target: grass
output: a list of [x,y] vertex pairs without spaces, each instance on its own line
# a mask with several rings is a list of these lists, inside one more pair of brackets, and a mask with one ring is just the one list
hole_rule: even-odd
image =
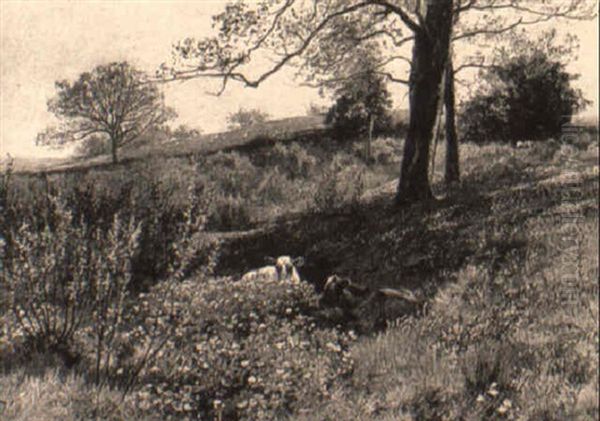
[[[593,143],[587,149],[547,143],[523,150],[501,145],[461,145],[462,183],[447,190],[441,185],[442,167],[439,157],[433,176],[437,201],[398,209],[390,206],[395,188],[390,168],[397,167],[398,152],[390,152],[388,165],[365,168],[366,187],[362,193],[345,196],[348,206],[318,210],[281,206],[250,232],[225,236],[216,270],[217,274],[237,276],[249,268],[260,266],[265,255],[303,255],[307,263],[302,273],[318,290],[327,276],[336,272],[368,286],[409,287],[428,299],[423,309],[391,323],[386,332],[361,335],[348,349],[353,365],[352,375],[327,384],[325,392],[299,382],[301,396],[311,396],[310,402],[296,402],[281,394],[288,419],[313,420],[340,419],[375,420],[471,420],[506,419],[583,420],[598,419],[598,150]],[[46,414],[48,419],[78,419],[84,414],[101,414],[103,419],[141,419],[149,417],[130,400],[120,401],[119,389],[92,387],[81,372],[32,363],[6,369],[0,377],[0,400],[6,402],[2,416],[16,420]],[[181,286],[198,292],[179,291],[184,297],[202,296],[202,286],[191,279]],[[288,178],[290,186],[331,181],[324,178]],[[257,289],[247,299],[269,302],[268,291]],[[249,171],[259,163],[251,156],[249,163],[234,166]],[[261,418],[284,419],[282,412],[271,412]],[[240,396],[251,390],[264,396],[262,388],[241,389]],[[232,375],[223,361],[223,379]],[[226,282],[221,289],[242,288]],[[296,217],[276,220],[296,210]],[[219,340],[230,341],[226,328]],[[248,347],[259,359],[260,348]],[[302,361],[294,361],[295,370],[302,368]],[[288,331],[284,323],[277,332]],[[293,355],[316,355],[309,351]]]

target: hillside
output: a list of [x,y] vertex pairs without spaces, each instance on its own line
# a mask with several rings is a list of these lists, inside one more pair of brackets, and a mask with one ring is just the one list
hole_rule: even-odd
[[[0,401],[8,402],[4,414],[16,419],[78,419],[100,414],[102,418],[147,420],[157,418],[355,420],[430,419],[598,419],[598,143],[592,136],[577,146],[550,141],[517,148],[505,145],[461,145],[462,182],[448,190],[441,184],[443,167],[438,158],[433,176],[436,201],[399,208],[392,205],[402,147],[400,140],[382,138],[373,143],[373,163],[364,164],[362,143],[338,143],[325,137],[317,142],[292,141],[231,150],[201,157],[131,161],[132,165],[93,169],[83,175],[67,171],[42,178],[18,174],[10,186],[11,224],[32,220],[42,226],[53,220],[56,236],[37,235],[28,224],[18,232],[30,252],[18,256],[25,285],[33,292],[49,276],[61,277],[60,264],[105,273],[104,265],[93,266],[84,254],[62,255],[62,244],[78,243],[74,250],[89,250],[116,272],[122,271],[142,294],[133,293],[122,335],[114,345],[115,360],[105,368],[111,387],[94,386],[94,347],[87,330],[72,337],[77,355],[56,349],[21,358],[21,336],[0,335]],[[381,308],[359,305],[352,320],[320,307],[318,295],[326,278],[335,273],[367,288],[407,288],[422,301],[420,305],[400,308],[382,332],[374,322]],[[264,265],[265,256],[304,256],[303,283],[238,282],[243,272]],[[139,364],[147,345],[159,342],[166,339],[156,355],[134,377],[135,385],[121,401],[127,373]],[[121,266],[113,264],[115,256],[127,256],[136,224],[113,221],[141,221],[137,256]],[[33,400],[24,398],[33,387],[37,392]],[[61,212],[61,201],[69,205],[69,213]],[[195,220],[201,210],[208,219]],[[2,319],[14,323],[10,312]]]
[[[171,141],[166,143],[143,145],[134,145],[124,148],[120,153],[120,160],[122,164],[154,157],[185,157],[191,155],[203,155],[215,153],[219,151],[228,151],[246,147],[250,148],[267,143],[279,142],[306,136],[319,137],[326,129],[322,116],[306,116],[304,117],[293,117],[270,121],[242,130],[242,129],[218,133],[202,135],[196,139],[191,140],[184,143]],[[107,155],[91,158],[82,158],[78,157],[58,159],[33,159],[17,158],[14,163],[14,170],[19,173],[33,174],[37,172],[45,172],[54,173],[75,170],[86,170],[92,168],[101,168],[111,165],[111,157]],[[7,164],[4,156],[0,161],[0,170]]]

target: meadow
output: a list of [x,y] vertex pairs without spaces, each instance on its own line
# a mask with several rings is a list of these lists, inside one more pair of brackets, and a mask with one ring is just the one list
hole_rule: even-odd
[[[443,159],[438,157],[432,176],[437,201],[397,208],[392,205],[403,140],[383,137],[374,140],[372,162],[365,162],[363,141],[342,142],[323,136],[310,140],[260,143],[255,146],[180,156],[156,153],[115,166],[89,167],[45,174],[4,171],[0,184],[3,211],[0,228],[4,240],[0,302],[0,416],[7,419],[88,419],[317,420],[598,419],[598,142],[593,136],[575,146],[553,139],[520,148],[497,144],[460,146],[462,182],[447,189],[442,182]],[[376,331],[369,323],[346,323],[323,316],[318,298],[326,278],[334,272],[371,287],[404,287],[421,297],[424,304]],[[237,282],[245,271],[263,265],[264,256],[304,256],[303,282]]]

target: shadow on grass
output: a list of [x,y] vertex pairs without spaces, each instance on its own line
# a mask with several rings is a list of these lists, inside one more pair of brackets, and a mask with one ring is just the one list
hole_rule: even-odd
[[544,183],[549,174],[527,171],[527,166],[521,165],[515,168],[468,176],[444,198],[429,202],[400,207],[392,206],[393,197],[389,195],[376,198],[344,213],[332,214],[306,214],[293,221],[285,222],[229,242],[225,246],[217,271],[223,274],[236,275],[265,264],[264,256],[288,255],[305,257],[306,264],[301,271],[302,276],[320,291],[327,277],[334,273],[351,278],[355,282],[372,287],[402,287],[418,291],[426,297],[433,295],[442,284],[454,281],[460,269],[468,262],[485,263],[492,275],[507,265],[523,265],[530,243],[522,229],[528,219],[551,213],[553,209],[570,202],[576,203],[596,197],[598,182],[595,176],[585,177],[574,183]]

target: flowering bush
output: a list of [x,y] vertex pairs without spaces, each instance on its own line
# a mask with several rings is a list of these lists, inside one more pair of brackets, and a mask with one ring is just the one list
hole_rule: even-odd
[[41,231],[26,224],[12,230],[0,277],[0,288],[6,292],[8,314],[4,315],[5,322],[10,325],[3,334],[13,342],[27,341],[43,350],[49,349],[61,352],[66,356],[65,361],[74,357],[71,348],[75,336],[87,326],[95,344],[95,366],[97,383],[101,362],[110,360],[109,354],[113,340],[121,325],[131,277],[131,262],[138,249],[140,226],[133,218],[126,222],[117,214],[107,232],[91,229],[84,223],[76,223],[71,213],[58,198],[48,195],[49,207],[48,220]]
[[132,316],[139,324],[134,334],[138,348],[151,341],[165,343],[153,361],[140,373],[141,388],[136,392],[140,408],[164,419],[271,419],[278,419],[289,412],[311,405],[328,396],[331,385],[351,373],[353,364],[348,355],[348,347],[351,337],[334,330],[319,327],[310,315],[317,304],[316,294],[310,285],[276,281],[236,282],[230,278],[190,280],[178,284],[161,283],[141,299]]

